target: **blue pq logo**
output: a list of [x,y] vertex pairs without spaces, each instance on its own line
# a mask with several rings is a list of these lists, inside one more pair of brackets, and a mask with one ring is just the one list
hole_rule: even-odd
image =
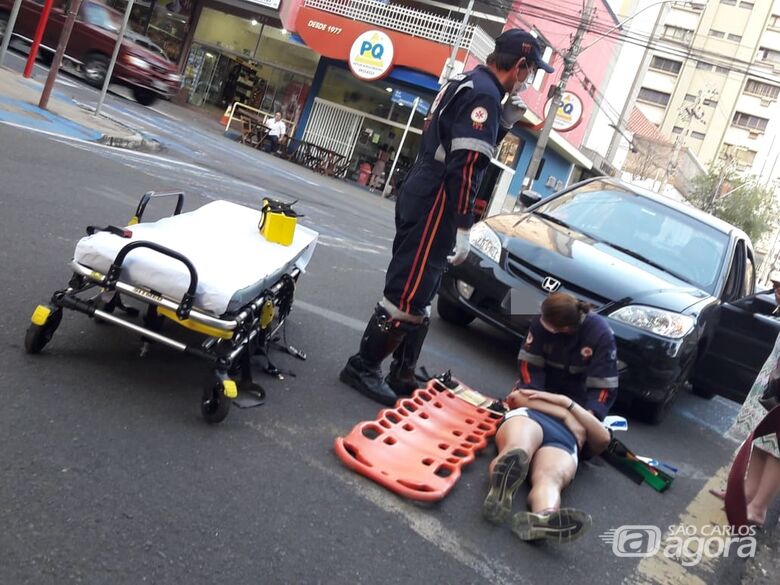
[[369,41],[363,41],[360,48],[359,56],[365,56],[368,52],[375,59],[380,60],[384,53],[384,45],[380,43],[373,43]]

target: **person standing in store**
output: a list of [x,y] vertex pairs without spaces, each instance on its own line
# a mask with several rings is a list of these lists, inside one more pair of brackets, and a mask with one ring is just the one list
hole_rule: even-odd
[[[393,244],[393,255],[387,270],[383,297],[376,307],[363,335],[358,353],[351,356],[340,374],[341,381],[384,405],[393,405],[399,395],[409,395],[416,387],[415,368],[429,325],[431,302],[438,290],[447,262],[458,265],[466,259],[469,249],[469,231],[473,221],[472,207],[483,173],[497,145],[514,125],[522,119],[526,107],[518,93],[530,87],[538,67],[551,73],[554,69],[543,61],[541,47],[535,37],[522,29],[509,29],[496,38],[494,51],[487,59],[487,64],[449,81],[438,94],[425,121],[420,151],[400,190],[396,205],[396,234]],[[393,357],[389,375],[383,380],[381,364],[392,353]],[[512,94],[501,106],[508,92]]]
[[386,167],[389,157],[388,145],[384,142],[378,149],[376,160],[372,168],[370,181],[369,182],[370,191],[373,192],[380,187],[385,174]]
[[269,122],[266,122],[266,126],[270,129],[267,136],[264,150],[269,153],[276,152],[279,142],[286,133],[286,125],[282,119],[282,113],[278,111],[275,114],[274,119]]

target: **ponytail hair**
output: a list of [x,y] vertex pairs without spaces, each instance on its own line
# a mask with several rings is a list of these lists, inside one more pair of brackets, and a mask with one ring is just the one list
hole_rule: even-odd
[[593,308],[588,302],[581,301],[566,293],[560,292],[550,294],[542,304],[542,317],[546,323],[557,329],[568,328],[578,329],[583,317]]

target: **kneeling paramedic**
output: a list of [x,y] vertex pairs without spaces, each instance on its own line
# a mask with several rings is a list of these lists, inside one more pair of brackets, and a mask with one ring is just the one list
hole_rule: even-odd
[[[518,93],[530,86],[537,68],[553,71],[542,59],[540,47],[536,38],[521,29],[509,29],[496,39],[495,51],[488,57],[487,64],[454,79],[444,86],[433,103],[425,124],[420,151],[398,195],[395,220],[396,232],[382,300],[378,303],[363,335],[358,353],[350,357],[340,376],[342,381],[382,404],[393,405],[399,395],[407,395],[417,388],[415,368],[429,326],[430,304],[437,291],[448,260],[456,266],[465,260],[469,250],[469,230],[473,222],[473,201],[484,171],[497,145],[514,125],[522,119],[526,107]],[[393,357],[389,375],[383,380],[381,364],[392,353]],[[513,93],[501,107],[508,91]]]

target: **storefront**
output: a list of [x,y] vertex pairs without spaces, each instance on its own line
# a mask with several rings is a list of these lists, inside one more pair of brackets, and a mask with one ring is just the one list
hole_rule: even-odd
[[[395,178],[400,180],[413,161],[418,149],[424,121],[438,89],[437,79],[405,68],[398,68],[385,78],[375,81],[361,80],[352,73],[344,61],[322,58],[313,81],[312,90],[303,112],[296,137],[336,152],[349,161],[348,178],[366,183],[371,169],[377,160],[388,158],[385,175],[389,175],[393,159],[398,158]],[[407,125],[410,127],[401,145]]]
[[[136,0],[131,11],[128,27],[135,33],[148,38],[151,42],[151,46],[147,43],[148,48],[161,52],[171,61],[178,63],[181,59],[193,14],[193,0]],[[127,0],[107,0],[107,5],[123,13],[126,9]]]
[[296,125],[308,96],[320,56],[308,48],[291,40],[274,11],[259,8],[248,10],[250,2],[237,2],[242,7],[205,1],[200,9],[187,58],[183,68],[184,88],[189,103],[219,112],[236,100],[264,112],[281,111],[285,119]]

